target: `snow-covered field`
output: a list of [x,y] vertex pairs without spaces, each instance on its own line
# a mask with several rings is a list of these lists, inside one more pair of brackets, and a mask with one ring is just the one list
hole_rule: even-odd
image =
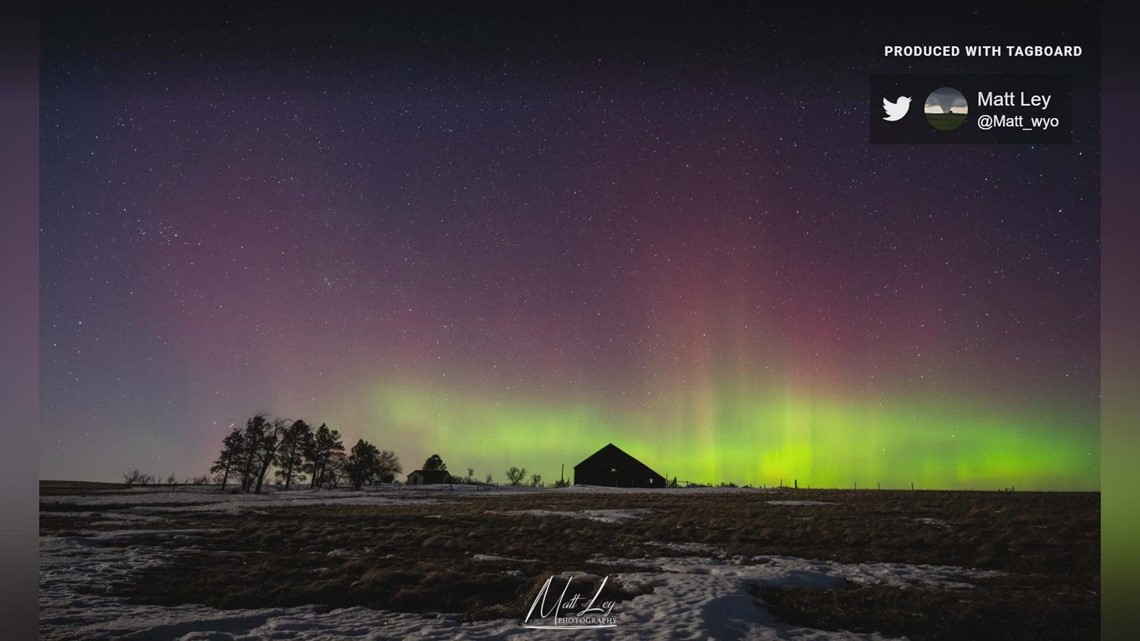
[[[777,586],[811,588],[851,584],[890,587],[905,590],[936,586],[969,589],[971,580],[999,574],[955,567],[885,563],[847,564],[782,556],[728,556],[714,544],[694,542],[652,542],[648,545],[682,555],[631,559],[598,559],[598,564],[617,564],[636,570],[608,576],[610,582],[641,594],[615,606],[616,627],[607,629],[544,631],[523,627],[524,611],[515,618],[464,623],[454,616],[399,613],[354,607],[321,612],[315,607],[224,610],[188,605],[167,607],[133,604],[99,592],[109,584],[143,568],[164,565],[168,549],[142,543],[158,535],[193,549],[211,529],[156,529],[151,526],[168,514],[220,513],[312,504],[391,505],[408,501],[433,502],[432,492],[401,489],[360,492],[270,492],[264,495],[238,495],[186,488],[179,492],[134,490],[75,496],[44,496],[44,505],[71,508],[72,512],[51,512],[99,519],[100,530],[72,536],[41,536],[41,638],[49,640],[108,639],[202,641],[377,639],[596,639],[742,639],[815,641],[887,638],[875,635],[805,629],[780,623],[752,594],[749,588]],[[577,511],[529,510],[518,512],[545,517],[572,517],[614,524],[651,516],[650,509]],[[486,549],[474,557],[489,564],[518,561]],[[810,501],[784,501],[784,505],[825,505]],[[572,570],[590,573],[590,566]]]

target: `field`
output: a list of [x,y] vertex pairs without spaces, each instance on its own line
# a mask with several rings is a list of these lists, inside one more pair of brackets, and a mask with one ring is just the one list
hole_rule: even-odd
[[616,629],[558,631],[558,638],[875,639],[948,640],[981,639],[1094,639],[1099,637],[1099,493],[1061,493],[722,489],[712,488],[642,491],[574,487],[566,489],[386,488],[351,491],[271,491],[265,496],[223,494],[209,487],[119,489],[75,484],[44,484],[41,501],[41,637],[47,639],[129,638],[195,640],[373,638],[377,639],[544,638],[522,624],[542,585],[552,575],[575,576],[575,583],[613,602]]
[[967,117],[967,114],[951,113],[926,113],[925,115],[927,120],[934,128],[945,131],[954,130],[963,124]]

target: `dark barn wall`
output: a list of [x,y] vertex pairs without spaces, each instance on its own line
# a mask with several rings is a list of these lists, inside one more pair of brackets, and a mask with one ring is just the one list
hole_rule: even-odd
[[574,467],[574,484],[616,487],[661,488],[666,487],[666,480],[647,466],[615,447],[608,446]]
[[617,487],[664,487],[666,483],[663,477],[650,471],[638,470],[632,470],[618,466],[614,473],[611,466],[589,466],[585,468],[575,467],[575,484]]
[[[451,482],[451,477],[449,473],[445,471],[430,470],[428,471],[417,470],[408,475],[408,484],[421,484],[425,485],[434,484],[447,484]],[[421,478],[417,480],[413,480],[418,474]]]

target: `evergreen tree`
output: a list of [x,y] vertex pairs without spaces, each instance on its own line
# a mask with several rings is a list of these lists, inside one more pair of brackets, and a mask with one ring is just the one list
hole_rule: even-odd
[[224,438],[222,450],[218,458],[210,469],[210,473],[221,473],[221,491],[224,492],[232,469],[238,467],[244,447],[244,435],[239,429],[234,428],[229,435]]
[[359,489],[366,483],[371,484],[376,472],[379,456],[379,450],[372,444],[360,439],[352,448],[345,469],[353,489]]
[[275,458],[288,422],[284,419],[278,418],[265,422],[264,429],[257,443],[257,465],[254,492],[261,493],[264,479]]
[[312,475],[310,487],[319,488],[323,486],[329,471],[330,462],[337,453],[343,456],[344,446],[338,431],[330,429],[327,425],[322,423],[313,434],[313,438],[305,449],[305,457],[307,461],[307,466]]
[[284,433],[274,463],[277,468],[276,476],[284,481],[285,487],[289,489],[293,480],[300,482],[305,480],[303,472],[305,460],[305,450],[311,446],[313,435],[311,427],[304,420],[295,420]]
[[254,485],[260,466],[259,456],[270,424],[266,414],[260,413],[247,420],[242,441],[242,449],[239,462],[239,470],[243,492],[248,492]]
[[441,471],[446,471],[447,467],[440,456],[437,454],[433,454],[426,460],[422,469],[425,471],[432,471],[436,470]]

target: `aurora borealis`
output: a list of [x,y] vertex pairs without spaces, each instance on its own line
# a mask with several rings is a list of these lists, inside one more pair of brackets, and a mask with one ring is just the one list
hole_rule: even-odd
[[550,39],[550,28],[506,46],[459,19],[433,30],[419,24],[406,39],[385,40],[407,25],[284,23],[77,32],[46,23],[42,89],[42,478],[116,479],[129,468],[188,477],[205,472],[230,426],[260,410],[328,425],[398,453],[407,472],[437,451],[454,471],[504,479],[505,468],[520,465],[550,481],[611,441],[667,476],[689,481],[843,487],[1098,489],[1098,169],[1095,122],[1077,122],[1072,146],[921,146],[867,144],[865,62],[835,63],[834,48],[807,36],[791,51],[725,36],[667,49],[645,32],[623,39],[604,29],[583,41]]

